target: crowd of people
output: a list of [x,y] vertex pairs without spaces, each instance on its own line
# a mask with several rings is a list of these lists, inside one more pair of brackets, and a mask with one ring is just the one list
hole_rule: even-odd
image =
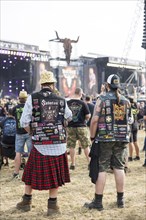
[[[77,141],[81,151],[83,149],[87,162],[87,167],[91,180],[95,185],[95,197],[91,203],[85,203],[84,207],[90,209],[96,209],[101,212],[104,209],[102,201],[106,179],[106,173],[109,169],[113,171],[115,177],[117,196],[117,207],[122,209],[125,205],[124,198],[124,192],[125,172],[127,172],[129,162],[140,160],[138,138],[138,129],[145,129],[144,124],[146,120],[146,108],[144,102],[139,104],[134,97],[126,97],[120,93],[120,80],[118,76],[113,74],[108,77],[105,84],[101,88],[101,94],[93,100],[91,96],[84,94],[82,88],[76,88],[73,96],[68,98],[62,97],[55,86],[56,80],[52,72],[46,70],[41,73],[40,80],[41,90],[30,95],[25,91],[20,91],[18,100],[6,99],[0,99],[0,117],[1,139],[0,168],[3,165],[8,166],[8,162],[9,158],[14,160],[15,169],[12,175],[12,179],[20,179],[19,171],[22,164],[22,158],[27,155],[27,161],[23,167],[22,181],[25,183],[25,187],[21,202],[17,203],[16,208],[25,211],[30,211],[32,202],[32,190],[49,190],[49,197],[47,203],[47,216],[61,212],[58,203],[57,198],[59,187],[70,182],[70,174],[69,170],[76,170],[76,151]],[[146,152],[146,138],[145,138],[143,150]],[[69,155],[71,162],[69,167],[68,160]],[[146,167],[146,157],[143,166]]]

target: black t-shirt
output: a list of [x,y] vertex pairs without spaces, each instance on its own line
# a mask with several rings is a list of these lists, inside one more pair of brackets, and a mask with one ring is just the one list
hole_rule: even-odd
[[72,99],[68,101],[67,102],[68,106],[72,112],[73,116],[72,114],[72,122],[71,120],[68,124],[68,127],[86,127],[85,115],[90,114],[90,113],[89,109],[86,103],[81,100],[76,99]]
[[6,103],[5,106],[5,107],[7,111],[7,113],[9,109],[13,107],[13,103],[10,101]]
[[23,110],[25,104],[23,103],[21,103],[17,105],[13,108],[13,116],[15,117],[16,121],[17,134],[26,134],[27,133],[25,129],[21,127],[20,122],[20,120]]
[[94,104],[90,103],[87,103],[91,116],[88,122],[87,121],[87,126],[90,127],[90,124],[91,120],[94,110]]

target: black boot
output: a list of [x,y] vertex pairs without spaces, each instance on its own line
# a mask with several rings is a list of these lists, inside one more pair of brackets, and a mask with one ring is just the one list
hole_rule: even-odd
[[17,203],[16,208],[20,210],[26,211],[30,211],[31,209],[32,197],[30,194],[29,196],[23,195],[22,200],[21,202]]
[[102,211],[104,209],[102,203],[102,199],[103,195],[101,195],[95,194],[95,197],[91,203],[86,203],[85,202],[84,207],[91,209],[97,209],[98,211]]
[[53,200],[49,199],[48,202],[48,207],[47,205],[48,208],[47,213],[48,217],[50,215],[56,214],[60,214],[60,212],[59,207],[57,203],[57,199],[55,200]]
[[117,193],[117,204],[118,208],[124,208],[124,204],[125,206],[124,201],[124,196],[123,198],[124,193]]

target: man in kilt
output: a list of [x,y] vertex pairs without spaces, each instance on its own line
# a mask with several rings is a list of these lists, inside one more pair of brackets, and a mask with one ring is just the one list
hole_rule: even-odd
[[45,70],[45,71],[41,73],[40,79],[41,89],[39,92],[34,93],[28,97],[26,102],[24,108],[20,122],[22,127],[24,127],[27,132],[32,135],[32,139],[33,147],[32,149],[23,173],[22,180],[25,184],[25,193],[22,198],[22,201],[18,203],[16,207],[21,210],[28,211],[31,209],[32,195],[32,190],[49,190],[49,194],[47,214],[48,215],[59,213],[59,207],[57,201],[58,188],[68,182],[70,182],[68,163],[66,151],[66,140],[65,121],[69,121],[72,117],[72,113],[67,104],[65,99],[55,94],[55,84],[56,80],[53,75],[53,73]]

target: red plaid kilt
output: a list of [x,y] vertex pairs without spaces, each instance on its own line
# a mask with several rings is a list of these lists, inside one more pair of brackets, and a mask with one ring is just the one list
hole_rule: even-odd
[[43,155],[38,152],[34,146],[33,149],[32,149],[23,173],[22,180],[27,185],[31,185],[32,189],[41,190],[47,190],[51,189],[56,188],[65,184],[65,183],[70,182],[70,177],[69,172],[67,155],[66,153],[62,155],[58,156],[51,156]]

